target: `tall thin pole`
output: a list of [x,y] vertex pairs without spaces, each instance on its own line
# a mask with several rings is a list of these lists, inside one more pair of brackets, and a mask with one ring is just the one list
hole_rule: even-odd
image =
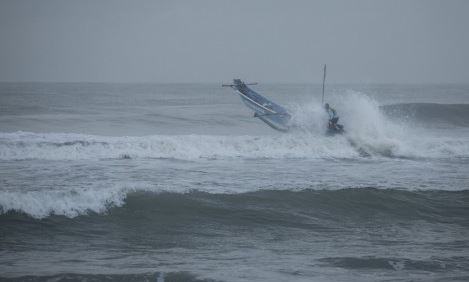
[[324,99],[325,87],[326,71],[326,64],[324,64],[323,78],[322,93],[322,104],[324,104]]

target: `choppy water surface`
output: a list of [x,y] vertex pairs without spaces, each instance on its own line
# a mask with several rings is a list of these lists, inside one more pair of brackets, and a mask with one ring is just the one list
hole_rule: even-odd
[[328,100],[336,108],[347,131],[344,136],[327,137],[323,135],[326,116],[318,101],[320,88],[306,85],[259,85],[256,90],[288,108],[292,114],[292,131],[278,134],[251,115],[234,93],[217,85],[167,84],[99,84],[1,83],[0,93],[0,279],[8,281],[360,281],[416,280],[464,281],[469,279],[469,102],[469,85],[337,85],[329,87]]

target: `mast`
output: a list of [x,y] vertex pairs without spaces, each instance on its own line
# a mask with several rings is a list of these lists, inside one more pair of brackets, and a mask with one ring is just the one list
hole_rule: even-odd
[[324,64],[323,77],[322,93],[322,104],[324,104],[324,99],[325,87],[326,71],[326,64]]

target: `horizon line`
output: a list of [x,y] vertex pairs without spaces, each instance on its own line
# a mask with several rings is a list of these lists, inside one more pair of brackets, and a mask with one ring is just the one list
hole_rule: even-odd
[[[4,81],[0,80],[0,83],[53,83],[76,84],[221,84],[228,82],[231,80],[223,81],[169,81],[165,82],[157,81],[47,81],[43,80],[38,81],[32,80]],[[330,82],[326,82],[326,84],[334,84],[338,85],[343,84],[352,84],[371,85],[375,84],[410,85],[420,85],[425,84],[430,85],[447,84],[451,84],[460,85],[469,84],[469,82],[444,82],[440,81],[434,82],[379,82],[380,81],[372,82],[368,81],[364,82],[346,82],[332,81]],[[300,81],[255,81],[261,84],[321,84],[322,86],[322,82]]]

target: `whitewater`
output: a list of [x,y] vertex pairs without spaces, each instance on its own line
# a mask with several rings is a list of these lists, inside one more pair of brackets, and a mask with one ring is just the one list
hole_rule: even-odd
[[316,85],[272,84],[255,86],[257,91],[289,109],[292,116],[289,133],[277,133],[255,118],[232,92],[211,84],[0,83],[0,278],[9,281],[61,279],[85,280],[151,281],[339,281],[430,280],[465,280],[469,275],[469,85],[332,85],[326,98],[337,110],[347,133],[332,137],[323,135],[327,117],[319,101],[320,87]]

